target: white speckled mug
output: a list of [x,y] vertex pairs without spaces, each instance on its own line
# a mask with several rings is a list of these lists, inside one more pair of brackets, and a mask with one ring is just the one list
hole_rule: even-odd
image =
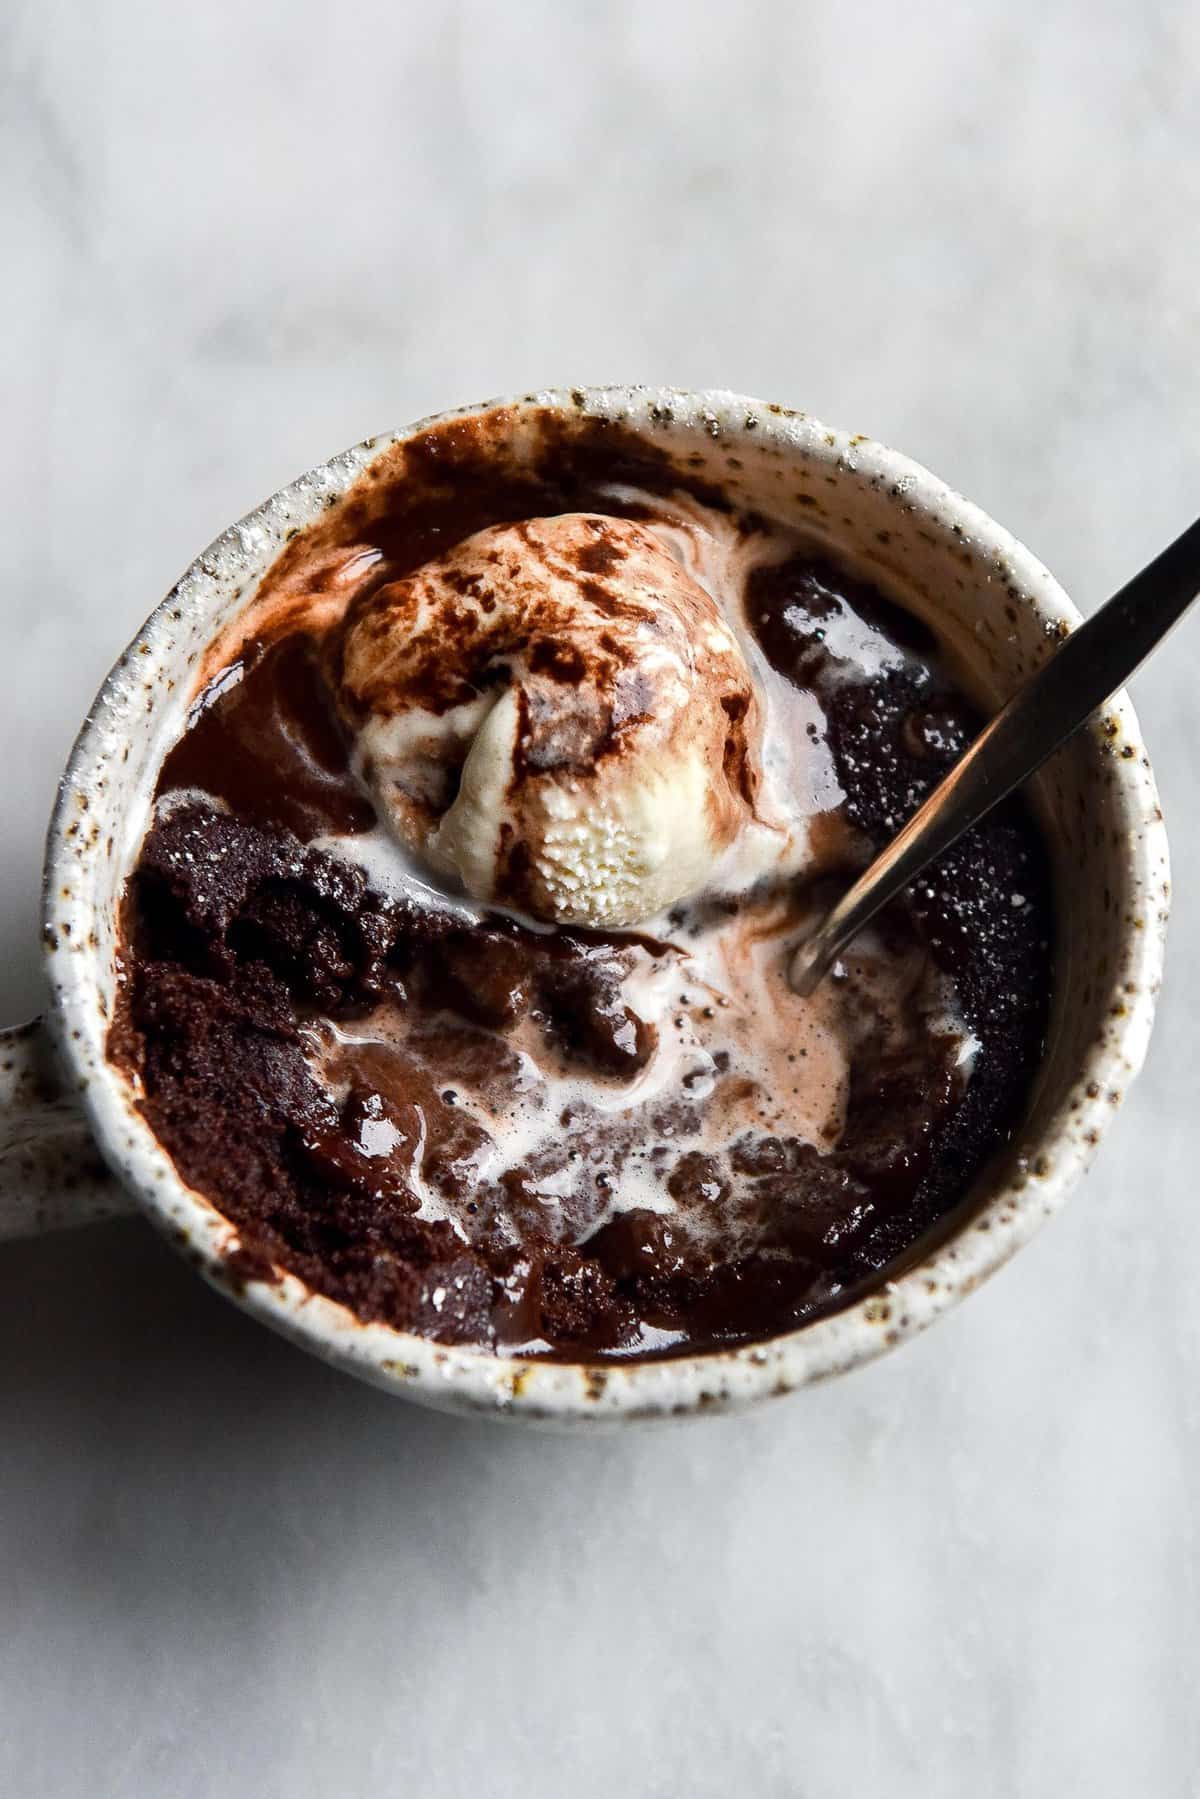
[[[1122,696],[1042,772],[1034,794],[1052,843],[1061,931],[1051,1032],[1025,1122],[1010,1150],[982,1173],[958,1212],[875,1293],[840,1312],[765,1343],[657,1361],[597,1366],[539,1362],[449,1347],[361,1320],[293,1278],[240,1284],[229,1271],[237,1230],[182,1181],[141,1115],[126,1079],[105,1056],[116,981],[117,903],[146,826],[158,767],[182,726],[205,647],[246,606],[286,537],[318,516],[392,446],[433,421],[392,437],[372,439],[301,478],[221,536],[189,569],[112,671],[76,741],[48,834],[43,924],[52,1000],[45,1021],[0,1036],[0,1236],[141,1208],[226,1295],[315,1353],[391,1391],[448,1409],[563,1423],[641,1418],[744,1405],[855,1366],[923,1328],[1001,1265],[1064,1200],[1083,1172],[1146,1051],[1160,977],[1169,894],[1167,844],[1153,779],[1131,707]],[[506,409],[515,429],[532,408],[616,422],[782,519],[830,541],[931,624],[984,704],[1002,702],[1079,618],[1054,580],[1012,536],[921,467],[870,440],[828,429],[805,415],[727,394],[617,387],[542,393],[466,412]]]

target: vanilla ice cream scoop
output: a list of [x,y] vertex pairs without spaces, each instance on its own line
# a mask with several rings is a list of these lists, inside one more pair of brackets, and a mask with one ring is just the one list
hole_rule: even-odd
[[651,530],[628,520],[578,512],[484,529],[401,580],[367,593],[349,608],[338,649],[336,689],[360,769],[390,830],[404,846],[480,901],[498,903],[544,920],[599,926],[633,925],[705,885],[715,863],[753,816],[760,775],[761,717],[754,681],[733,633],[715,603]]

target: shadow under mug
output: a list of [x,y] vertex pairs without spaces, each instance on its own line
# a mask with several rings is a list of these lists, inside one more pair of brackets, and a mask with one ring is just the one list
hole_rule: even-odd
[[986,709],[1000,705],[1080,618],[1056,582],[1011,535],[917,464],[869,439],[828,428],[803,414],[726,393],[613,387],[550,391],[465,409],[362,444],[307,474],[223,534],[192,565],[113,668],[77,738],[59,793],[46,844],[43,927],[51,1000],[44,1020],[0,1035],[0,1238],[140,1209],[228,1296],[314,1353],[391,1391],[446,1409],[565,1424],[648,1418],[741,1406],[863,1363],[924,1327],[996,1269],[1058,1208],[1081,1175],[1145,1055],[1161,973],[1169,893],[1167,843],[1155,786],[1132,709],[1122,694],[1040,772],[1030,791],[1051,846],[1059,927],[1051,1028],[1024,1122],[1009,1149],[981,1173],[960,1207],[875,1290],[844,1309],[765,1343],[658,1360],[583,1364],[554,1363],[449,1346],[362,1320],[285,1274],[277,1282],[239,1280],[230,1267],[238,1233],[209,1202],[184,1184],[138,1110],[137,1096],[104,1051],[117,982],[117,904],[146,827],[159,764],[182,729],[206,648],[248,605],[282,545],[418,432],[480,414],[513,444],[541,417],[621,426],[746,503],[810,535],[932,625],[959,675]]

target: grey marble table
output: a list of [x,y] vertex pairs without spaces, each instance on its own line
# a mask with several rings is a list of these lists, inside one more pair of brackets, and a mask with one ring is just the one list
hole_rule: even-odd
[[[222,525],[317,457],[430,408],[551,381],[630,379],[727,386],[785,401],[899,444],[945,474],[1028,540],[1088,607],[1193,517],[1200,497],[1200,119],[1194,96],[1200,13],[1178,5],[976,0],[969,6],[539,0],[444,5],[12,0],[0,11],[0,364],[2,375],[0,1006],[12,1020],[39,1007],[35,913],[40,834],[72,730],[112,657],[186,562]],[[1010,1269],[925,1339],[862,1374],[748,1417],[590,1442],[540,1438],[428,1417],[351,1383],[256,1330],[133,1222],[6,1250],[0,1262],[0,1790],[16,1799],[244,1795],[722,1796],[1200,1794],[1200,1573],[1194,1508],[1200,1477],[1200,1106],[1200,824],[1194,816],[1200,626],[1192,623],[1135,686],[1173,829],[1178,893],[1169,983],[1150,1065],[1085,1191]]]

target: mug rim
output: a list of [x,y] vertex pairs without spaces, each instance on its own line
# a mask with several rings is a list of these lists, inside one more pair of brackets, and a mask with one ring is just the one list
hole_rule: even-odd
[[[105,1159],[142,1208],[212,1283],[262,1321],[322,1357],[383,1387],[444,1409],[567,1424],[735,1408],[817,1381],[873,1359],[923,1329],[1005,1263],[1062,1204],[1088,1166],[1147,1050],[1161,977],[1169,896],[1169,860],[1161,807],[1132,706],[1122,691],[1087,728],[1111,759],[1114,845],[1145,916],[1123,921],[1125,958],[1111,976],[1113,1002],[1104,1032],[1082,1058],[1070,1093],[1059,1102],[1029,1149],[935,1248],[849,1305],[762,1342],[652,1359],[562,1363],[455,1346],[363,1320],[284,1271],[275,1283],[235,1277],[229,1259],[239,1234],[212,1203],[186,1185],[138,1109],[130,1086],[106,1055],[107,1014],[100,992],[102,950],[86,883],[113,845],[78,829],[81,815],[104,802],[108,761],[152,708],[130,703],[174,652],[174,625],[186,613],[200,625],[220,594],[218,583],[240,575],[255,583],[276,558],[287,532],[312,521],[384,453],[435,426],[496,411],[544,409],[619,423],[656,442],[680,427],[735,434],[753,430],[756,439],[895,488],[932,520],[1005,565],[1030,606],[1048,627],[1073,628],[1081,617],[1053,576],[1010,533],[917,462],[864,436],[827,426],[809,415],[722,391],[617,386],[552,389],[455,408],[364,441],[290,483],[219,536],[185,571],[111,670],[76,738],[50,819],[44,868],[43,937],[52,996],[50,1027]],[[1115,755],[1117,743],[1138,746],[1136,755]]]

